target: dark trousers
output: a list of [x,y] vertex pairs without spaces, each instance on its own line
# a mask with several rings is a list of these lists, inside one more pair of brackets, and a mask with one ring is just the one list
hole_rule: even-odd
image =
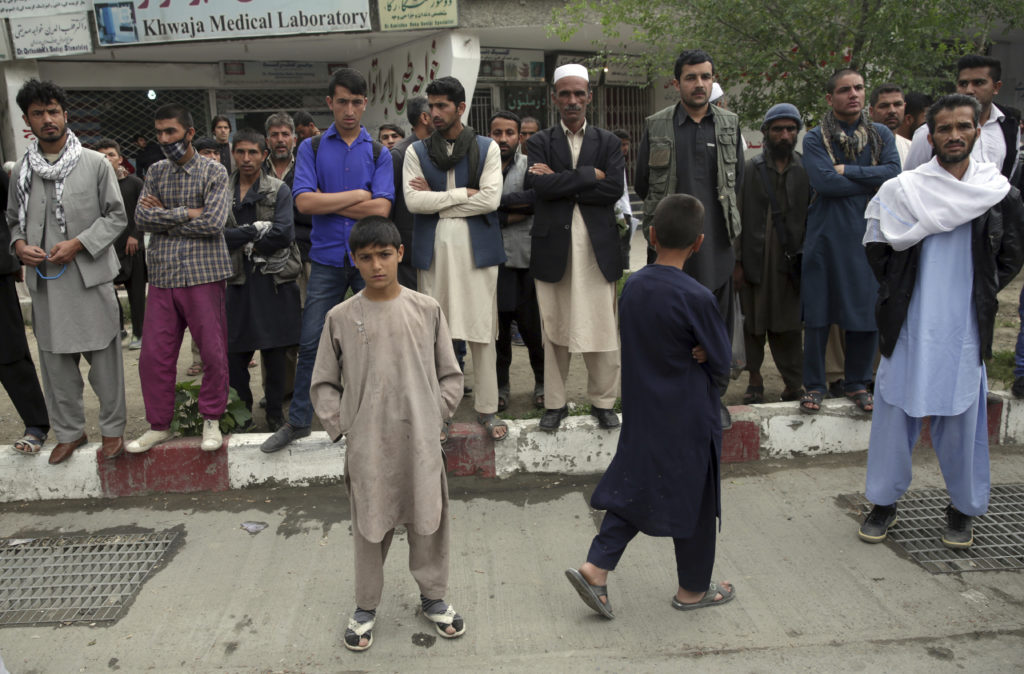
[[[271,420],[283,420],[283,404],[287,362],[286,353],[290,347],[278,347],[260,350],[262,361],[265,369],[264,392],[266,399],[266,419]],[[251,412],[253,404],[253,397],[250,387],[250,378],[248,365],[251,361],[255,352],[251,351],[228,352],[229,382]]]
[[[693,535],[687,538],[673,538],[679,587],[691,592],[706,592],[710,585],[715,555],[716,539],[715,490],[710,471],[705,484],[700,512],[694,526]],[[598,534],[593,540],[586,560],[602,569],[614,571],[629,542],[639,533],[639,529],[612,511],[607,511]]]
[[417,269],[411,265],[411,247],[406,247],[406,257],[398,266],[398,280],[401,285],[412,290],[417,290]]
[[515,284],[515,309],[498,312],[498,324],[499,330],[496,344],[497,360],[497,380],[499,390],[508,389],[512,357],[511,322],[515,320],[527,349],[536,384],[542,385],[544,381],[544,354],[539,311],[534,283],[528,269],[506,268],[502,266],[499,270],[499,285],[505,276],[505,282]]
[[0,275],[0,341],[3,345],[0,359],[8,361],[0,364],[0,383],[6,391],[27,430],[33,429],[45,436],[50,430],[49,418],[36,370],[29,351],[22,314],[15,284],[16,278],[15,274]]
[[[733,316],[737,300],[732,277],[730,274],[725,284],[716,289],[711,289],[716,301],[720,314],[724,321],[730,344],[740,336],[735,335]],[[729,386],[730,376],[728,373],[713,380],[719,392],[720,397],[724,397]]]
[[[877,344],[877,331],[844,331],[845,339],[844,390],[848,392],[864,390],[872,379],[872,371]],[[830,326],[816,327],[804,327],[804,356],[803,360],[804,378],[804,385],[807,391],[816,391],[825,392],[827,388],[825,365],[825,358]]]
[[783,332],[773,332],[769,331],[765,334],[757,335],[745,332],[744,337],[747,370],[752,373],[759,374],[764,360],[764,350],[766,338],[776,365],[784,381],[786,392],[796,392],[801,390],[803,381],[802,374],[802,338],[800,329]]

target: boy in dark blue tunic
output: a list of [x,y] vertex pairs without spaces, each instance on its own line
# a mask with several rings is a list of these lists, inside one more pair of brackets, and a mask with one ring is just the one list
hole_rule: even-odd
[[606,618],[614,618],[606,587],[608,571],[614,570],[630,540],[639,532],[674,539],[679,586],[672,600],[673,607],[684,610],[726,603],[736,594],[731,584],[710,582],[715,552],[715,519],[720,516],[719,465],[722,435],[715,378],[727,376],[731,360],[731,346],[713,294],[683,271],[683,264],[701,247],[704,210],[699,200],[679,193],[662,199],[654,213],[650,239],[658,255],[656,262],[632,275],[624,287],[619,304],[622,363],[623,424],[615,457],[592,496],[591,506],[606,511],[599,534],[594,538],[585,564],[579,570],[569,569],[565,573],[586,604]]

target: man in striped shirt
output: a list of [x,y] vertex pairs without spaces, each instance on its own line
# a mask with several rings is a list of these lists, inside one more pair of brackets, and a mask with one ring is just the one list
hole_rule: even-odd
[[156,137],[166,158],[150,167],[135,215],[138,230],[151,233],[147,259],[150,285],[139,369],[147,420],[152,428],[127,446],[128,452],[141,453],[173,436],[170,426],[173,417],[178,354],[186,326],[199,347],[205,368],[199,399],[199,410],[205,420],[201,449],[213,452],[223,444],[218,422],[227,405],[228,383],[225,302],[225,279],[231,275],[231,263],[222,232],[230,205],[227,171],[222,165],[199,155],[191,144],[196,134],[190,112],[180,105],[172,104],[159,108],[155,114]]

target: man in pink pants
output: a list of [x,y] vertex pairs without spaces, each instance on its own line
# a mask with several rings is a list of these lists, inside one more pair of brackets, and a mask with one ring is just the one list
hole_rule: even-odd
[[231,263],[222,232],[230,205],[225,167],[198,155],[191,143],[195,135],[191,114],[182,106],[171,104],[159,108],[155,114],[156,138],[166,158],[150,167],[135,215],[139,230],[151,233],[147,259],[150,285],[139,369],[146,414],[151,429],[126,446],[127,452],[140,453],[174,436],[170,428],[174,411],[176,364],[184,330],[187,326],[199,348],[205,368],[199,399],[199,410],[205,420],[201,448],[213,452],[223,445],[218,423],[226,408],[228,393],[227,340],[225,305],[225,279],[231,275]]

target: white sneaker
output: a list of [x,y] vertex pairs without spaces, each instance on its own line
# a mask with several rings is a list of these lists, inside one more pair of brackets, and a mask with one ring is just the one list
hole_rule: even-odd
[[142,453],[147,451],[154,446],[172,438],[174,436],[174,432],[170,430],[151,430],[145,432],[142,436],[128,444],[125,449],[130,453]]
[[223,443],[223,439],[219,427],[219,420],[208,420],[204,420],[203,433],[203,438],[201,448],[204,451],[215,451],[221,447]]

